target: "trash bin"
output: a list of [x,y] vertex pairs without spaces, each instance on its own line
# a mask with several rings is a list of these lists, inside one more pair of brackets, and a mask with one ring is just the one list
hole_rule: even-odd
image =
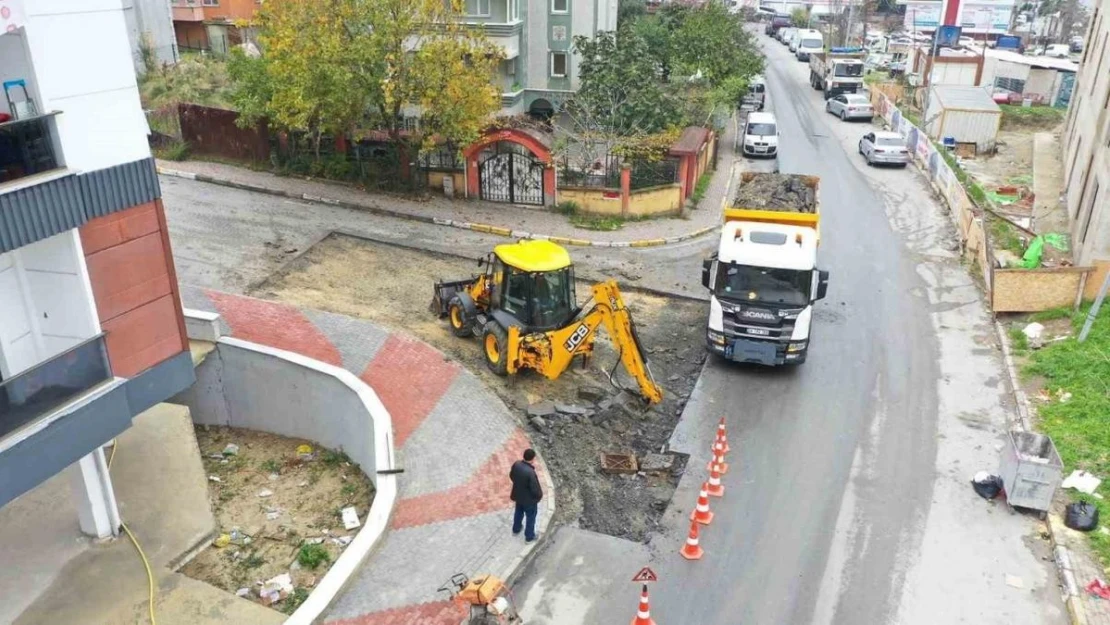
[[1048,511],[1056,490],[1062,482],[1062,461],[1051,438],[1039,433],[1011,431],[1008,437],[1008,443],[1001,451],[999,475],[1002,479],[1008,503],[1012,506],[1037,510],[1043,513]]

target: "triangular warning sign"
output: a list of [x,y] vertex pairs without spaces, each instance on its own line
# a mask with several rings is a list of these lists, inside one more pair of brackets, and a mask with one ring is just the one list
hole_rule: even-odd
[[644,567],[633,577],[632,581],[636,583],[641,583],[654,582],[658,581],[658,577],[652,569],[648,567]]

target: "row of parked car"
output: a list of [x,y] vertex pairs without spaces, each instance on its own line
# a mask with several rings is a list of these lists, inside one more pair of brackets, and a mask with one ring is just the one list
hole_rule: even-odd
[[821,53],[824,49],[824,41],[822,33],[817,30],[792,27],[783,27],[774,32],[774,37],[783,44],[787,45],[798,61],[808,61],[811,53]]

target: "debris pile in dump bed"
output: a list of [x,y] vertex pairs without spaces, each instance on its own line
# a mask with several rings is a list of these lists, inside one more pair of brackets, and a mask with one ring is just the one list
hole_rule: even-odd
[[758,173],[743,176],[737,189],[737,193],[733,201],[733,206],[738,208],[771,209],[808,213],[814,212],[816,204],[816,190],[806,184],[806,176],[794,174]]

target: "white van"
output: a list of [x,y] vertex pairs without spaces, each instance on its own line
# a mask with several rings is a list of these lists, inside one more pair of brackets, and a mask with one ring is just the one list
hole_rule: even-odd
[[744,156],[749,157],[768,156],[772,157],[777,156],[779,134],[776,117],[773,113],[763,112],[753,112],[748,115],[743,130],[742,152]]
[[795,54],[797,60],[808,62],[811,53],[821,53],[824,49],[824,44],[822,35],[819,31],[810,29],[799,30],[796,37],[797,44]]

